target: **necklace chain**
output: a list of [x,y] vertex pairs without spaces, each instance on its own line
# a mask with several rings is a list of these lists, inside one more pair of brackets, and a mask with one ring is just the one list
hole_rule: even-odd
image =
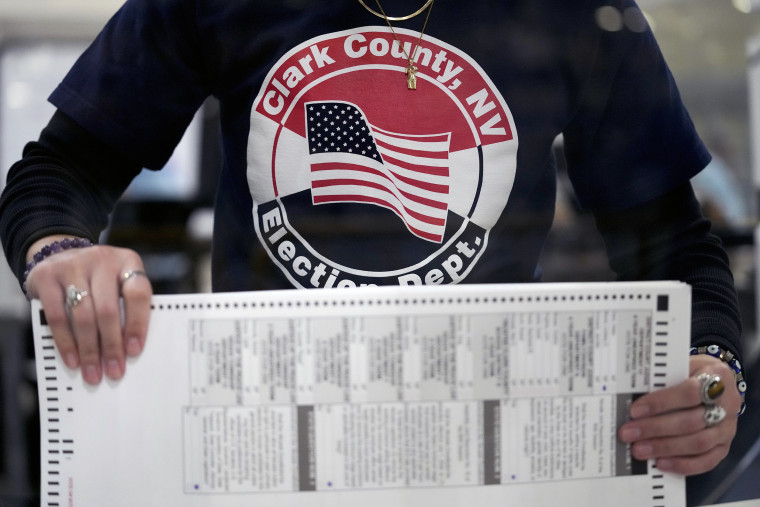
[[362,0],[358,0],[361,5],[367,10],[374,15],[378,17],[387,21],[404,21],[413,18],[421,13],[432,4],[434,0],[427,0],[424,5],[414,12],[408,15],[395,17],[393,16],[387,16],[384,12],[378,1],[378,7],[380,8],[381,14],[371,8]]
[[[405,70],[407,81],[408,89],[412,90],[416,90],[416,76],[417,68],[414,64],[414,59],[421,45],[423,37],[433,6],[434,0],[428,0],[421,9],[409,16],[401,18],[392,18],[387,16],[379,0],[375,0],[378,7],[382,13],[380,17],[385,20],[393,35],[396,42],[408,61],[408,65]],[[429,6],[429,8],[418,39],[410,55],[406,50],[399,39],[391,23],[391,20],[402,19],[409,19],[419,14]],[[377,14],[364,4],[363,0],[358,1],[374,14]]]

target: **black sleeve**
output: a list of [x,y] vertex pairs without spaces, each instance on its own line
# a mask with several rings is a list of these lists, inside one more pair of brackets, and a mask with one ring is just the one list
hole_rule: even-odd
[[611,267],[620,280],[680,280],[692,286],[692,346],[716,344],[735,353],[741,361],[741,323],[737,297],[727,255],[719,239],[710,232],[711,224],[704,216],[690,184],[686,183],[658,198],[629,210],[596,215],[597,226],[603,235]]
[[131,181],[141,170],[142,165],[104,144],[60,112],[56,112],[42,132],[38,141],[27,144],[20,160],[9,171],[6,186],[0,198],[0,235],[7,260],[19,280],[24,276],[26,252],[33,242],[47,235],[63,234],[87,238],[95,243],[108,221],[108,216],[116,202]]

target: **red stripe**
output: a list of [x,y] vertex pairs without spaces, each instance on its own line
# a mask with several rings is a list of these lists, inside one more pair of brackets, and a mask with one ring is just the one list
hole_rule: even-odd
[[390,171],[395,177],[404,182],[415,187],[432,192],[437,193],[448,195],[449,191],[449,186],[431,183],[426,182],[407,177],[396,173],[397,172]]
[[[341,162],[333,162],[329,163],[319,163],[311,164],[312,171],[342,170],[362,172],[384,177],[389,180],[396,186],[392,179],[386,174],[376,169],[367,166]],[[449,186],[427,182],[404,176],[389,170],[390,173],[400,180],[408,184],[427,191],[448,195],[449,191]]]
[[403,190],[397,188],[399,191],[401,193],[410,200],[429,207],[438,209],[443,210],[449,209],[446,203],[427,198],[414,194],[409,193]]
[[449,175],[449,167],[428,166],[420,164],[402,161],[386,154],[381,154],[385,162],[416,172],[430,175],[448,177]]
[[446,133],[419,135],[408,135],[389,131],[378,127],[374,125],[370,125],[373,132],[377,132],[391,138],[407,140],[419,142],[447,142],[450,134]]
[[311,166],[312,172],[316,171],[337,170],[345,170],[358,171],[378,174],[382,174],[382,173],[368,166],[343,162],[323,162],[321,163],[312,163]]
[[[370,181],[349,179],[348,177],[341,179],[336,179],[317,181],[312,182],[311,188],[327,188],[340,185],[355,185],[361,187],[368,187],[385,192],[393,196],[393,193],[388,188],[381,184]],[[410,200],[432,208],[443,210],[447,209],[446,204],[405,192],[397,187],[397,190]],[[404,206],[404,210],[410,215],[423,222],[433,225],[443,225],[447,222],[442,219],[428,216]]]
[[[405,208],[408,214],[421,222],[436,226],[445,226],[446,222],[445,218],[441,219],[432,217],[410,209]],[[444,207],[440,209],[445,209]]]
[[[390,203],[384,200],[370,196],[356,195],[331,195],[329,196],[314,196],[314,203],[318,204],[338,202],[360,202],[376,204],[394,210],[398,215],[403,217],[403,214],[399,212],[397,208]],[[440,243],[444,235],[438,234],[434,234],[417,229],[404,220],[405,224],[413,233],[419,237]]]
[[377,145],[393,151],[417,157],[444,160],[448,159],[448,151],[432,151],[416,150],[387,143],[375,138],[375,142]]

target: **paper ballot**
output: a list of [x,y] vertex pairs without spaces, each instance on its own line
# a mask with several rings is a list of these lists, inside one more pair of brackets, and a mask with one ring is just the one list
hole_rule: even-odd
[[42,434],[42,506],[96,507],[173,506],[420,506],[492,505],[497,506],[595,505],[684,507],[684,478],[659,472],[652,464],[632,459],[629,447],[616,440],[616,429],[626,420],[628,406],[638,395],[682,381],[687,376],[690,326],[690,286],[674,282],[629,283],[480,285],[378,288],[154,296],[149,334],[143,354],[128,362],[125,378],[93,387],[84,383],[78,370],[68,370],[58,355],[38,301],[33,308]]

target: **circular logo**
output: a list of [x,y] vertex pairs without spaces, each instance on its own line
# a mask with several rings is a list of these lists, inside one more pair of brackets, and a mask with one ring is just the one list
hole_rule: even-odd
[[[297,288],[320,288],[394,284],[411,285],[457,283],[467,277],[488,245],[488,233],[503,211],[512,188],[516,169],[517,133],[505,101],[479,66],[463,52],[426,35],[418,48],[420,33],[398,29],[395,36],[384,27],[366,27],[317,37],[292,49],[278,61],[266,78],[251,110],[247,176],[253,202],[253,219],[257,235],[270,257]],[[352,238],[373,238],[368,240],[326,240],[310,226],[318,216],[341,216],[333,232]],[[383,230],[395,228],[393,245],[383,241]],[[413,55],[413,73],[407,55]]]

